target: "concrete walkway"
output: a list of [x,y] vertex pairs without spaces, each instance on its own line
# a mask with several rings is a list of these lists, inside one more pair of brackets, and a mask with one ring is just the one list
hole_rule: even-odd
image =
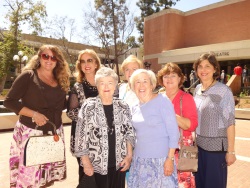
[[[250,188],[250,121],[244,120],[236,120],[236,148],[237,160],[234,165],[229,167],[228,178],[228,184],[227,188]],[[9,151],[12,134],[12,132],[0,132],[0,188],[9,188]],[[65,126],[65,131],[66,145],[67,151],[66,149],[67,169],[67,179],[61,182],[57,182],[51,187],[56,188],[75,188],[77,184],[78,179],[77,168],[77,163],[74,157],[72,157],[69,150],[70,130],[70,126]]]

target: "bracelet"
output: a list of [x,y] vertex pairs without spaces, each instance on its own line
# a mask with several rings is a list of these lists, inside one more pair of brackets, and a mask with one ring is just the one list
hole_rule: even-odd
[[37,112],[36,110],[33,114],[32,119],[33,124],[35,121],[35,119],[34,119],[37,114]]
[[172,161],[174,161],[174,157],[166,157]]
[[235,155],[235,151],[229,152],[228,150],[227,154],[230,154]]

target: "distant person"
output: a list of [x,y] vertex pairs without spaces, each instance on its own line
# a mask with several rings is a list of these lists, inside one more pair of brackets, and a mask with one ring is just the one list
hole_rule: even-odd
[[234,74],[238,76],[241,76],[242,74],[242,69],[240,65],[239,66],[239,62],[236,67],[234,69]]
[[223,83],[225,82],[225,74],[224,70],[222,70],[220,76],[220,82]]
[[196,130],[198,150],[198,170],[195,176],[196,188],[226,188],[227,184],[227,176],[228,166],[232,165],[236,161],[235,150],[235,101],[231,90],[227,85],[217,82],[216,78],[220,76],[220,66],[213,53],[206,53],[202,55],[195,61],[193,66],[196,71],[201,83],[195,88],[194,97],[198,114],[198,126]]
[[194,71],[192,69],[191,72],[189,76],[190,82],[190,86],[195,87],[193,86],[194,82]]
[[246,65],[244,65],[244,68],[242,74],[243,85],[244,87],[248,87],[248,82],[249,78],[248,80],[249,73],[248,75],[248,69]]
[[[43,45],[27,64],[20,75],[15,80],[4,102],[5,107],[15,112],[19,117],[14,129],[13,138],[10,151],[10,187],[47,187],[53,185],[55,181],[63,181],[66,177],[66,161],[49,163],[40,165],[28,166],[24,166],[23,162],[24,158],[25,145],[30,136],[46,134],[51,130],[51,125],[47,121],[52,121],[56,126],[56,131],[61,137],[64,144],[64,134],[62,122],[62,112],[66,107],[66,94],[69,89],[69,68],[61,50],[58,47],[50,45]],[[43,151],[46,152],[46,147]]]

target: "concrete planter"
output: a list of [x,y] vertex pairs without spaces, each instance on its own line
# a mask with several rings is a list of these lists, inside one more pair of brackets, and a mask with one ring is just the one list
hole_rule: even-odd
[[[18,117],[15,113],[11,112],[12,113],[0,113],[0,121],[1,123],[0,130],[4,130],[13,129],[17,121],[19,116]],[[64,110],[62,114],[62,120],[63,124],[69,124],[71,123],[71,119],[68,118],[66,114],[66,110]]]

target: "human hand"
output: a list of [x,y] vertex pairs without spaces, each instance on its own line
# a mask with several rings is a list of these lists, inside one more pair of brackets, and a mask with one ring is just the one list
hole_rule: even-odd
[[92,176],[94,173],[94,169],[92,164],[90,163],[86,164],[85,162],[83,169],[84,167],[84,173],[89,176]]
[[129,169],[130,168],[131,160],[132,162],[132,157],[130,156],[126,156],[123,160],[120,165],[121,166],[121,170],[119,171],[125,171]]
[[165,176],[169,176],[172,175],[172,174],[174,170],[174,160],[173,162],[170,158],[166,158],[164,165],[164,174]]
[[227,153],[226,154],[226,158],[227,166],[229,166],[233,164],[236,160],[236,158],[235,154]]
[[38,112],[34,112],[33,116],[32,117],[32,122],[36,123],[36,125],[41,126],[45,125],[49,119],[44,115]]

